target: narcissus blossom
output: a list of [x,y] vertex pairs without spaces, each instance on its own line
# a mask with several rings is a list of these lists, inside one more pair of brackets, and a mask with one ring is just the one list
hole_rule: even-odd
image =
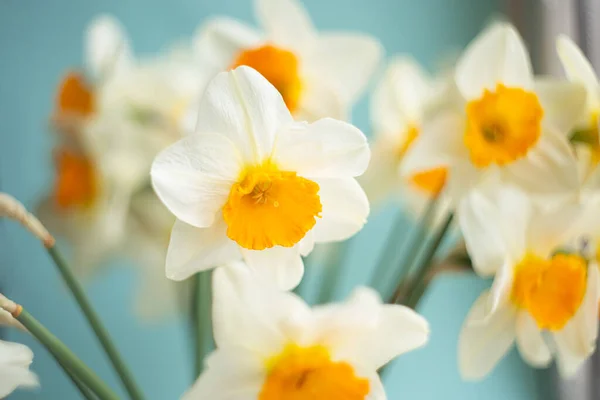
[[489,196],[476,191],[470,194],[473,207],[461,209],[464,214],[460,224],[476,271],[483,275],[496,274],[491,291],[485,291],[474,304],[464,324],[459,341],[459,370],[466,379],[478,379],[488,374],[515,342],[523,359],[534,367],[545,367],[555,358],[561,374],[567,377],[575,373],[580,365],[594,352],[598,326],[598,266],[594,257],[589,257],[585,238],[579,224],[580,208],[566,206],[550,212],[537,208],[524,194],[513,189],[504,188]]
[[213,328],[217,349],[207,359],[204,371],[192,388],[182,398],[187,400],[206,399],[222,400],[235,398],[241,400],[328,400],[332,399],[373,400],[385,400],[386,396],[377,370],[399,355],[425,345],[428,339],[428,324],[423,318],[407,307],[396,305],[384,305],[375,291],[367,288],[357,288],[346,302],[310,308],[296,295],[276,290],[272,285],[267,284],[242,265],[234,265],[229,268],[218,268],[214,274]]
[[198,34],[196,44],[199,59],[211,66],[215,73],[242,65],[250,66],[258,71],[273,84],[282,95],[286,105],[296,119],[312,121],[324,117],[345,119],[351,106],[366,87],[381,57],[382,47],[375,38],[363,34],[351,32],[317,32],[300,2],[295,0],[255,0],[256,14],[262,29],[259,31],[233,19],[221,17],[209,21]]
[[28,369],[33,359],[33,354],[27,346],[20,344],[0,340],[0,398],[4,398],[9,395],[18,388],[33,388],[39,385],[37,377],[33,372]]
[[332,119],[321,119],[311,124],[295,122],[277,89],[256,71],[248,67],[239,67],[231,71],[218,74],[208,87],[200,104],[197,132],[172,145],[158,155],[151,170],[153,185],[157,194],[178,219],[173,229],[167,257],[167,276],[178,281],[198,271],[217,266],[243,257],[249,266],[286,289],[296,287],[303,274],[303,264],[300,255],[310,253],[315,242],[344,240],[362,228],[369,211],[366,196],[354,178],[365,171],[370,155],[365,135],[352,125]]

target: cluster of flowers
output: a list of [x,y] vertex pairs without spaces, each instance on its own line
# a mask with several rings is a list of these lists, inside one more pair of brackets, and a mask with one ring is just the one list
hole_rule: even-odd
[[[459,369],[465,378],[476,379],[487,375],[515,341],[525,361],[536,367],[545,367],[555,358],[562,374],[569,377],[594,352],[598,325],[598,272],[596,244],[600,244],[599,134],[600,84],[587,59],[567,37],[558,38],[557,49],[568,79],[538,78],[533,75],[527,50],[515,29],[507,23],[493,23],[469,45],[452,70],[433,80],[412,60],[400,57],[391,63],[373,96],[372,117],[376,135],[372,155],[365,135],[346,121],[351,105],[364,90],[382,55],[379,43],[367,36],[316,32],[302,7],[293,0],[257,0],[257,13],[265,32],[259,32],[226,17],[207,22],[191,42],[158,59],[134,60],[122,31],[114,20],[104,17],[95,22],[88,33],[89,75],[68,74],[61,87],[54,121],[60,141],[56,154],[57,176],[55,188],[39,212],[50,228],[71,237],[80,266],[95,262],[120,247],[146,257],[141,264],[165,265],[168,279],[180,281],[217,266],[213,276],[212,322],[217,350],[207,358],[204,371],[184,399],[386,399],[377,371],[394,357],[427,343],[428,323],[407,306],[382,303],[376,291],[362,286],[346,302],[310,308],[292,291],[304,277],[304,259],[316,244],[346,240],[364,227],[370,204],[397,192],[417,212],[433,199],[441,205],[430,229],[436,230],[445,216],[456,216],[475,272],[484,277],[495,276],[492,288],[481,295],[467,317],[459,343]],[[32,383],[23,349],[19,356],[21,380],[12,378],[7,393],[20,384]]]

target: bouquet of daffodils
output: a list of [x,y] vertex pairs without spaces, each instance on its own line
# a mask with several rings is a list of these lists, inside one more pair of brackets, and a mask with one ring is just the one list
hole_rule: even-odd
[[[568,37],[558,37],[557,48],[567,79],[533,76],[528,52],[516,30],[506,22],[491,23],[466,49],[453,67],[432,78],[409,56],[394,57],[374,91],[371,104],[373,143],[347,120],[353,104],[365,90],[383,55],[376,39],[357,33],[318,32],[297,0],[255,0],[260,31],[227,17],[207,21],[192,39],[151,58],[135,57],[122,26],[108,15],[94,20],[86,34],[86,72],[68,72],[59,86],[54,115],[56,184],[33,215],[7,193],[0,196],[0,215],[18,221],[40,239],[116,371],[130,400],[145,398],[88,299],[80,280],[90,278],[111,257],[129,257],[141,267],[144,282],[137,311],[148,319],[179,311],[189,316],[198,378],[181,398],[189,400],[385,399],[386,364],[402,354],[427,344],[428,322],[414,311],[432,279],[443,272],[471,271],[494,280],[469,311],[458,343],[459,369],[465,379],[483,379],[515,343],[524,360],[535,368],[547,367],[554,359],[562,375],[569,378],[594,351],[598,331],[600,211],[600,83],[588,60]],[[363,228],[370,210],[393,197],[415,216],[411,231],[396,220],[371,279],[342,302],[332,303],[336,286],[345,272],[344,256],[350,238]],[[29,332],[46,347],[85,399],[113,400],[119,398],[81,359],[17,302],[0,295],[0,322]],[[37,386],[37,377],[28,369],[34,355],[23,345],[0,341],[0,398],[20,387]],[[315,307],[306,303],[305,269],[324,268]],[[53,235],[67,241],[70,257],[63,257]],[[454,250],[445,251],[444,242],[453,237]]]

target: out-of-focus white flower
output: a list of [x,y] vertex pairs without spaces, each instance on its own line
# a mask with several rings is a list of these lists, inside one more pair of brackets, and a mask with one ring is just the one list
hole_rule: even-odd
[[459,114],[452,108],[442,111],[427,125],[406,154],[402,167],[403,173],[408,175],[442,166],[448,168],[447,192],[456,204],[465,199],[465,195],[478,186],[501,179],[517,184],[530,193],[540,196],[572,196],[579,188],[577,165],[566,136],[575,124],[585,101],[585,91],[581,85],[569,82],[545,80],[534,81],[528,55],[520,37],[513,27],[505,23],[494,23],[469,45],[458,62],[455,74],[456,85],[462,97]]
[[358,288],[346,302],[310,308],[295,294],[278,291],[271,285],[266,284],[242,265],[235,265],[230,268],[218,268],[214,274],[213,328],[217,350],[207,358],[205,370],[183,399],[212,399],[217,400],[235,398],[240,400],[269,399],[363,399],[382,400],[386,398],[377,370],[399,355],[425,345],[428,339],[428,323],[408,307],[382,304],[376,292],[367,288]]
[[368,165],[370,154],[365,135],[352,125],[332,119],[323,119],[311,124],[295,122],[276,88],[254,69],[244,66],[218,74],[208,86],[200,106],[197,132],[172,145],[157,156],[151,171],[153,185],[158,196],[178,219],[173,229],[167,259],[167,276],[176,280],[184,279],[196,272],[223,264],[243,257],[251,268],[277,282],[281,288],[290,289],[298,284],[303,274],[302,254],[309,254],[316,242],[345,240],[363,227],[369,211],[368,200],[354,177],[362,174]]
[[443,188],[446,180],[447,170],[443,166],[416,173],[409,177],[400,176],[400,166],[405,154],[419,134],[431,111],[441,100],[445,93],[440,87],[440,83],[427,75],[415,61],[406,57],[399,57],[391,62],[373,95],[371,103],[371,118],[376,140],[372,147],[373,156],[367,172],[360,179],[372,205],[393,195],[399,195],[414,213],[419,213],[430,198],[436,196]]
[[196,42],[198,57],[213,68],[215,73],[241,65],[247,65],[257,70],[273,84],[282,95],[287,106],[297,120],[311,121],[324,117],[346,119],[349,109],[366,87],[381,57],[382,47],[375,38],[359,33],[318,33],[301,4],[295,0],[256,0],[256,14],[262,28],[261,32],[230,18],[217,18],[208,22],[198,34]]
[[33,359],[33,354],[27,346],[20,344],[0,340],[0,398],[4,398],[9,395],[17,388],[33,388],[39,386],[37,376],[28,369]]
[[559,211],[547,212],[535,207],[523,193],[510,188],[504,188],[491,195],[495,201],[475,190],[470,195],[473,207],[462,209],[461,228],[476,271],[483,275],[496,274],[492,289],[483,293],[473,306],[464,324],[459,341],[459,366],[461,374],[470,380],[484,377],[508,351],[515,342],[524,360],[536,367],[546,367],[555,356],[560,371],[563,376],[571,376],[594,351],[598,325],[598,267],[594,258],[588,261],[579,227],[580,207],[562,207]]

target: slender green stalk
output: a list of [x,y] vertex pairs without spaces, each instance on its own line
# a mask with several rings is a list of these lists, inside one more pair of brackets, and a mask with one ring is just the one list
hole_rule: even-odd
[[407,293],[406,300],[406,305],[413,308],[416,306],[425,289],[426,281],[427,276],[433,264],[432,261],[441,243],[448,232],[454,217],[454,213],[449,213],[441,227],[437,231],[432,239],[427,243],[427,247],[425,248],[423,257],[421,258],[416,270],[416,275],[411,286]]
[[27,330],[57,358],[65,369],[76,376],[80,381],[90,389],[95,392],[100,400],[119,400],[118,396],[86,365],[63,343],[38,321],[23,308],[20,313],[15,318],[24,325]]
[[56,362],[59,364],[73,384],[78,390],[84,399],[89,400],[95,400],[96,398],[92,391],[85,386],[75,374],[71,372],[67,366],[63,364],[63,363],[49,348],[49,351],[52,355]]
[[405,241],[401,247],[403,249],[399,253],[402,258],[397,269],[393,270],[394,276],[388,277],[388,282],[397,282],[395,290],[391,296],[387,293],[383,293],[386,297],[390,296],[387,303],[397,303],[401,295],[401,291],[404,279],[408,274],[413,266],[422,246],[428,229],[434,216],[437,211],[438,196],[431,198],[421,215],[416,226],[411,230],[410,235]]
[[370,286],[380,292],[384,297],[393,267],[400,251],[398,244],[403,233],[405,226],[401,223],[403,214],[399,212],[394,220],[391,231],[387,237],[382,251],[378,260],[374,271],[371,278]]
[[59,252],[56,246],[47,248],[48,252],[55,263],[63,279],[70,290],[97,337],[100,343],[129,395],[132,400],[143,400],[143,395],[135,382],[132,375],[126,366],[119,353],[112,341],[108,332],[100,320],[87,297],[82,287],[75,278],[71,270],[65,260]]
[[331,244],[328,256],[324,266],[324,274],[317,299],[319,305],[325,303],[333,299],[336,289],[341,277],[343,269],[343,262],[351,241],[353,239],[348,239],[348,240]]
[[202,371],[205,358],[212,349],[212,330],[211,317],[212,295],[211,278],[212,280],[212,271],[203,271],[194,276],[191,311],[191,329],[193,338],[195,359],[194,369],[196,378]]

